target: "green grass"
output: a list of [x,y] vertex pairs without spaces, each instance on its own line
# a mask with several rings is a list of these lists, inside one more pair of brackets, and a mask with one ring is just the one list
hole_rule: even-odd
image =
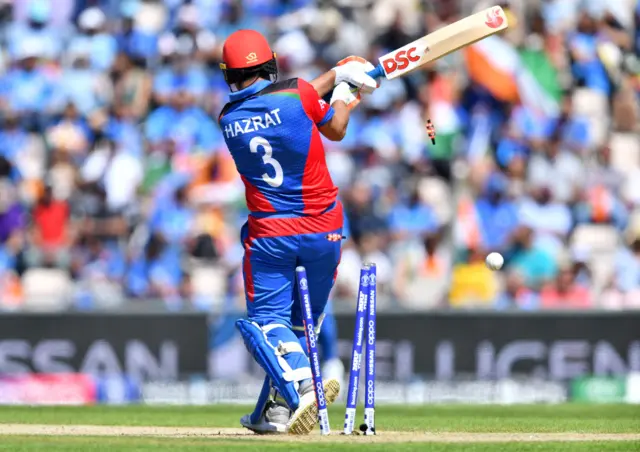
[[353,451],[366,449],[368,451],[392,451],[396,452],[428,450],[430,452],[452,452],[456,451],[473,452],[592,452],[631,452],[640,450],[640,445],[636,442],[586,442],[504,443],[467,444],[417,443],[383,443],[362,445],[357,443],[343,444],[323,443],[299,444],[270,442],[261,444],[254,441],[239,440],[181,439],[79,437],[3,437],[0,446],[0,451],[20,452],[25,451],[63,451],[67,452],[116,451],[167,451],[179,452],[186,451],[235,451],[243,449],[254,451],[277,451],[281,450],[294,451]]
[[[376,411],[376,424],[379,429],[392,431],[471,432],[572,432],[621,433],[640,433],[640,405],[588,405],[566,404],[557,405],[475,406],[459,405],[437,406],[381,406]],[[0,423],[67,424],[155,426],[239,427],[239,418],[250,411],[251,407],[235,405],[217,405],[204,407],[157,407],[139,406],[117,407],[100,406],[86,407],[0,407]],[[344,408],[337,407],[329,411],[334,429],[342,428]],[[362,408],[357,419],[362,420]]]
[[[139,451],[174,452],[203,450],[300,451],[318,450],[325,451],[345,451],[366,449],[370,451],[401,451],[426,450],[433,452],[469,451],[474,452],[536,452],[540,451],[597,452],[640,452],[640,441],[609,441],[551,442],[527,442],[526,436],[523,442],[483,443],[415,443],[401,442],[408,439],[419,440],[419,437],[389,438],[387,442],[371,442],[369,438],[322,438],[315,432],[312,436],[296,442],[282,438],[206,438],[194,436],[175,438],[112,436],[106,437],[78,436],[0,436],[0,451]],[[405,431],[428,432],[505,433],[627,433],[640,434],[640,406],[626,405],[588,405],[567,404],[561,405],[481,406],[452,405],[446,406],[380,406],[376,413],[376,424],[380,432]],[[34,424],[203,427],[239,427],[238,418],[249,411],[250,407],[234,405],[200,407],[153,407],[139,406],[117,407],[100,406],[88,407],[0,407],[0,423]],[[344,412],[343,408],[337,407],[330,412],[333,428],[340,432]],[[358,421],[363,418],[360,408]],[[443,441],[447,440],[442,437],[435,440]]]

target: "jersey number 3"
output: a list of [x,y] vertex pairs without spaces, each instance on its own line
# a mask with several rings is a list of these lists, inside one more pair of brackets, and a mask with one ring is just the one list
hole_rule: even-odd
[[283,182],[283,171],[282,167],[278,161],[272,157],[273,150],[271,145],[264,137],[254,137],[250,142],[250,151],[253,153],[258,153],[258,148],[261,147],[264,149],[264,154],[262,157],[264,164],[272,166],[275,172],[275,176],[271,177],[266,173],[262,174],[262,179],[271,186],[275,188],[280,187]]

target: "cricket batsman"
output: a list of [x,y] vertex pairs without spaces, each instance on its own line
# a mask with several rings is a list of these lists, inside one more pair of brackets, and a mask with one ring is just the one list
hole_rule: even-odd
[[[254,412],[240,419],[243,426],[257,433],[309,433],[317,422],[317,410],[295,278],[295,267],[301,265],[306,266],[314,321],[319,328],[340,259],[343,221],[343,209],[327,168],[321,134],[330,140],[340,141],[345,135],[351,109],[359,103],[360,93],[371,93],[377,86],[376,81],[365,74],[374,67],[364,59],[351,57],[341,61],[336,67],[309,83],[297,78],[279,81],[276,57],[264,36],[254,30],[238,30],[224,42],[221,68],[231,91],[230,101],[222,110],[218,120],[227,145],[245,185],[247,207],[251,214],[240,232],[244,248],[243,272],[248,318],[235,322],[248,350],[267,374]],[[327,404],[336,400],[340,389],[338,380],[329,379],[324,381]],[[332,90],[333,94],[328,104],[321,98]]]

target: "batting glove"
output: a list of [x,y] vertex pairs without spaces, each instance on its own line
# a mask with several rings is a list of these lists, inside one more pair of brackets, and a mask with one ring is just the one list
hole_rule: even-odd
[[379,85],[376,80],[366,74],[366,73],[376,68],[364,58],[355,56],[350,56],[338,62],[336,66],[332,69],[336,74],[335,86],[345,81],[358,88],[361,92],[368,93],[372,93]]
[[330,102],[331,106],[335,101],[343,101],[347,106],[350,110],[357,106],[360,101],[360,94],[357,88],[355,88],[346,82],[343,82],[335,86]]

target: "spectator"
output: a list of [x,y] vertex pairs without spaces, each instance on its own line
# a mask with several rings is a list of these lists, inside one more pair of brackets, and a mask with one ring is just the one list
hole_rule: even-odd
[[143,140],[139,125],[135,119],[129,116],[127,111],[114,107],[111,115],[107,115],[106,112],[101,112],[96,116],[102,116],[98,123],[94,124],[104,136],[117,142],[124,151],[134,157],[141,159],[143,156]]
[[389,220],[389,225],[393,238],[397,241],[415,239],[424,233],[436,232],[440,225],[436,215],[432,208],[421,201],[419,191],[417,187],[411,187],[409,198],[405,203],[397,203],[391,210]]
[[105,73],[95,68],[91,67],[91,49],[88,44],[85,46],[78,45],[68,53],[70,63],[69,67],[65,69],[60,80],[56,95],[60,99],[59,103],[73,103],[81,114],[86,116],[96,110],[110,104],[113,97],[113,86]]
[[225,233],[221,230],[223,223],[223,218],[218,211],[208,208],[208,206],[202,205],[195,216],[193,232],[189,241],[189,246],[192,256],[197,259],[205,261],[212,262],[218,259],[220,253],[215,239],[222,236]]
[[[508,168],[514,160],[521,160],[528,159],[531,152],[528,140],[525,139],[524,132],[519,129],[523,126],[512,118],[502,127],[502,132],[497,144],[496,153],[496,161],[504,168]],[[527,119],[525,116],[523,119]]]
[[5,244],[15,237],[21,237],[26,223],[26,217],[24,209],[18,199],[14,185],[8,175],[11,170],[11,165],[4,159],[0,158],[0,244]]
[[125,53],[119,53],[113,66],[112,77],[114,80],[114,107],[122,118],[138,121],[142,119],[146,114],[149,107],[151,92],[151,81],[149,75],[142,68],[139,59],[135,60]]
[[599,298],[600,300],[598,307],[610,310],[619,310],[640,309],[640,289],[635,289],[627,293],[623,293],[616,289],[614,285],[610,285],[601,293]]
[[79,308],[91,308],[95,306],[110,306],[117,305],[123,294],[121,289],[126,270],[126,263],[123,255],[117,247],[108,246],[96,236],[83,235],[74,248],[71,263],[72,274],[79,284],[80,289],[76,296],[76,301]]
[[22,301],[22,294],[20,282],[17,274],[18,266],[18,257],[24,245],[24,236],[23,232],[26,222],[26,217],[24,209],[16,200],[15,189],[8,176],[11,170],[11,164],[5,159],[0,156],[0,292],[0,309],[13,309]]
[[168,245],[179,251],[181,245],[185,246],[195,227],[195,212],[189,204],[187,197],[187,187],[183,185],[176,188],[173,198],[156,206],[156,209],[150,220],[150,230],[155,233]]
[[562,203],[567,203],[573,201],[585,182],[585,170],[580,157],[572,152],[561,149],[562,143],[559,136],[553,136],[549,142],[543,145],[544,152],[534,154],[529,161],[527,180],[532,186],[539,187],[544,186],[550,189],[555,200]]
[[542,290],[540,295],[541,305],[544,309],[587,309],[592,307],[591,295],[588,288],[579,284],[575,280],[575,271],[569,266],[561,268],[554,282],[546,285]]
[[524,278],[526,286],[535,290],[539,288],[556,277],[558,270],[556,261],[550,253],[543,248],[535,244],[534,239],[534,232],[532,228],[522,223],[514,233],[512,243],[507,255],[510,268],[520,272]]
[[4,295],[0,300],[0,310],[7,310],[11,311],[19,309],[23,300],[23,293],[21,283],[19,278],[15,271],[6,268],[0,267],[0,292]]
[[48,181],[52,188],[54,198],[62,200],[66,200],[70,198],[74,192],[78,171],[70,153],[66,151],[64,147],[56,147],[52,149],[51,166],[48,172]]
[[517,105],[511,109],[509,121],[510,125],[513,130],[512,133],[525,147],[528,152],[538,152],[542,149],[548,134],[547,125],[549,118],[542,112],[540,112],[526,105]]
[[21,119],[20,115],[16,112],[12,111],[7,111],[4,116],[0,130],[0,157],[3,157],[14,166],[16,171],[24,178],[31,178],[38,180],[42,178],[44,171],[44,152],[42,140],[37,136],[29,134],[24,128],[20,127]]
[[85,180],[81,177],[77,177],[79,184],[69,203],[71,208],[77,233],[88,244],[94,239],[101,241],[106,249],[116,252],[124,252],[121,247],[122,240],[128,237],[129,227],[126,212],[110,209],[107,201],[108,196],[104,188],[105,186],[101,179],[93,180]]
[[195,44],[190,36],[185,36],[178,40],[172,35],[167,35],[159,41],[161,55],[166,55],[168,65],[160,69],[153,82],[153,89],[156,102],[160,104],[168,104],[173,93],[179,88],[184,90],[190,95],[190,99],[193,103],[198,99],[202,99],[208,86],[208,81],[202,68],[197,65],[193,57],[195,50]]
[[241,183],[232,157],[227,153],[223,151],[218,151],[210,156],[203,156],[199,162],[195,162],[196,171],[191,185],[190,194],[191,199],[197,203],[204,203],[216,205],[227,205],[238,202],[244,195],[244,184]]
[[535,235],[536,246],[540,247],[556,257],[564,247],[563,243],[573,225],[571,212],[566,205],[556,201],[553,197],[553,193],[548,186],[534,187],[531,191],[531,197],[524,198],[520,204],[519,213],[520,221],[532,228]]
[[569,93],[565,93],[561,103],[561,110],[559,116],[550,120],[548,127],[548,133],[552,141],[559,139],[563,150],[570,151],[574,156],[583,157],[592,143],[593,138],[590,133],[588,120],[575,112],[573,108],[573,99]]
[[49,60],[53,60],[60,56],[61,51],[63,44],[63,35],[60,28],[53,26],[50,22],[53,6],[51,1],[47,0],[35,0],[28,2],[26,22],[17,21],[13,23],[8,27],[6,40],[8,49],[11,56],[15,58],[21,53],[21,47],[25,41],[30,41],[36,43],[42,50],[41,56]]
[[176,153],[176,145],[175,141],[171,139],[167,139],[158,143],[153,151],[148,154],[145,160],[144,172],[144,177],[142,185],[142,192],[146,195],[151,194],[156,187],[162,180],[166,180],[167,176],[170,176],[173,170],[172,161]]
[[344,201],[352,236],[357,241],[363,235],[371,230],[385,230],[387,223],[383,215],[374,205],[373,198],[372,187],[363,181],[357,181],[348,193]]
[[126,275],[126,287],[129,294],[135,298],[158,298],[166,302],[168,306],[179,306],[182,301],[180,294],[183,280],[179,257],[174,249],[166,247],[166,243],[158,235],[151,235],[150,239],[142,252],[133,256],[129,263]]
[[492,270],[488,269],[484,262],[486,254],[483,250],[478,248],[468,250],[468,261],[457,264],[453,267],[451,286],[449,297],[450,303],[452,307],[488,307],[493,303],[498,293],[498,282],[495,274]]
[[575,282],[584,287],[593,287],[593,273],[589,265],[589,261],[591,257],[589,250],[581,247],[575,247],[570,250],[571,256],[571,264],[574,275]]
[[20,205],[14,201],[15,191],[12,183],[8,176],[11,171],[11,165],[5,158],[0,156],[0,295],[0,310],[17,308],[22,300],[22,293],[20,280],[17,274],[18,264],[18,257],[23,247],[24,241],[22,230],[26,221],[24,212]]
[[585,187],[595,187],[600,186],[613,193],[618,194],[621,190],[625,175],[617,168],[612,165],[611,158],[611,150],[609,146],[603,145],[598,148],[595,157],[594,162],[589,166],[585,177],[587,182]]
[[388,293],[392,282],[393,272],[393,267],[387,255],[383,252],[384,236],[380,231],[373,230],[361,235],[359,242],[359,251],[363,262],[371,262],[376,264],[377,272],[377,283],[381,294]]
[[72,39],[69,44],[69,52],[84,51],[84,49],[89,49],[91,67],[97,70],[104,71],[108,70],[112,65],[117,53],[117,43],[115,39],[111,34],[107,33],[106,26],[106,15],[97,7],[90,7],[82,12],[78,18],[79,34]]
[[629,248],[624,247],[617,251],[615,262],[615,287],[624,294],[629,293],[640,288],[640,235],[635,227],[629,230]]
[[139,159],[132,155],[118,143],[108,139],[96,143],[92,152],[85,161],[81,174],[85,182],[100,184],[105,191],[107,209],[114,212],[121,212],[130,207],[135,207],[137,201],[136,197],[137,191],[143,180],[143,168]]
[[503,251],[509,243],[510,237],[518,224],[517,207],[508,197],[508,181],[506,177],[500,173],[491,173],[485,183],[483,193],[476,201],[475,206],[479,221],[480,231],[482,238],[482,243],[485,248],[494,251]]
[[360,271],[363,261],[353,240],[349,239],[343,242],[339,270],[337,273],[334,288],[332,292],[333,296],[340,300],[353,300],[357,297],[360,278]]
[[253,29],[262,33],[265,32],[265,25],[261,19],[261,18],[251,15],[245,14],[244,6],[242,0],[229,0],[228,4],[224,11],[223,19],[216,29],[216,36],[221,42],[232,33],[240,29]]
[[31,266],[38,266],[54,264],[61,267],[67,267],[69,263],[69,249],[72,239],[69,221],[69,207],[66,201],[54,199],[51,186],[46,186],[42,195],[32,212],[33,224],[30,235],[31,255]]
[[611,224],[621,231],[627,226],[628,218],[627,208],[619,197],[611,190],[604,185],[600,184],[590,187],[582,192],[579,202],[575,205],[575,217],[577,223]]
[[119,52],[126,54],[131,59],[142,62],[153,61],[157,55],[157,36],[152,32],[142,27],[138,26],[135,15],[140,14],[140,3],[136,0],[125,0],[120,3],[120,11],[122,18],[119,29],[115,36]]
[[203,27],[207,14],[208,10],[216,8],[212,5],[182,4],[177,12],[175,25],[170,33],[164,36],[170,35],[179,41],[186,41],[187,39],[193,43],[195,54],[204,57],[208,56],[213,50],[216,43],[216,39],[214,34],[206,28]]
[[514,309],[525,310],[535,310],[540,308],[540,300],[538,294],[526,287],[524,277],[517,271],[510,271],[507,275],[505,287],[503,291],[498,296],[494,307],[499,310],[510,310]]
[[450,282],[451,262],[451,257],[442,243],[440,234],[428,233],[423,236],[422,247],[407,247],[398,258],[396,267],[394,272],[393,285],[394,294],[402,305],[406,307],[413,306],[419,309],[423,309],[441,304],[445,297],[447,288]]
[[68,103],[65,107],[62,116],[59,121],[46,130],[46,138],[52,148],[59,152],[64,152],[69,154],[79,161],[87,154],[90,140],[93,138],[86,121],[80,115],[74,103]]
[[194,105],[192,96],[185,85],[179,85],[172,93],[169,104],[158,108],[150,114],[146,126],[146,137],[153,149],[157,148],[163,140],[172,139],[176,144],[177,155],[185,156],[199,152],[210,153],[218,144],[222,138],[220,130],[202,109]]
[[20,114],[24,125],[28,129],[41,131],[46,120],[46,116],[51,113],[51,104],[53,89],[53,84],[49,76],[44,72],[39,64],[38,60],[42,53],[41,44],[35,41],[26,40],[21,42],[19,51],[16,56],[17,66],[6,73],[0,81],[0,94],[4,109],[8,108]]
[[590,15],[587,11],[583,11],[579,16],[576,32],[570,34],[568,44],[571,57],[573,62],[572,67],[572,73],[578,83],[590,89],[598,91],[609,97],[611,90],[611,85],[604,66],[598,56],[597,49],[598,45],[597,24],[595,18]]

